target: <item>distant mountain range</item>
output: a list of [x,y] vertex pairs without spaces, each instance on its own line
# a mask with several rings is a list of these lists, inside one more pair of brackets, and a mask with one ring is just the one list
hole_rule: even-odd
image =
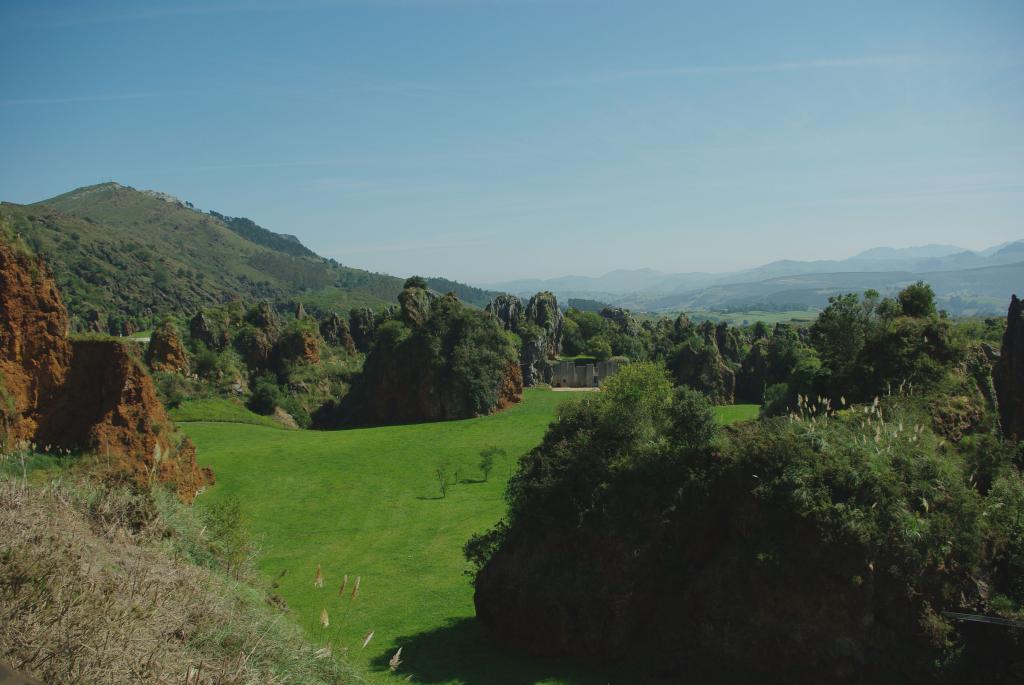
[[[404,279],[349,267],[316,255],[292,235],[275,233],[249,220],[196,209],[190,203],[157,191],[141,191],[114,182],[85,187],[30,205],[0,202],[0,236],[22,241],[49,262],[77,329],[117,332],[152,325],[153,319],[168,314],[190,315],[202,307],[238,299],[249,303],[260,299],[303,302],[307,309],[344,311],[353,306],[381,307],[395,303]],[[455,291],[463,300],[482,307],[496,294],[443,278],[427,278],[429,288],[442,292]]]
[[[202,307],[235,299],[303,302],[310,311],[345,310],[354,306],[380,307],[394,303],[404,279],[347,266],[314,254],[294,235],[272,232],[249,219],[200,210],[166,193],[133,189],[114,182],[85,187],[30,205],[0,203],[0,236],[23,241],[48,260],[78,329],[120,331],[147,325],[163,314],[190,314]],[[427,278],[429,288],[441,292],[454,291],[463,301],[482,307],[499,291],[529,296],[541,290],[552,290],[564,304],[572,297],[654,312],[819,309],[830,295],[873,288],[887,295],[920,278],[934,285],[941,306],[956,314],[1004,313],[1011,293],[1024,294],[1024,241],[1014,241],[976,252],[949,245],[870,249],[844,260],[780,261],[732,273],[666,273],[648,269],[612,271],[600,277],[570,276],[546,280],[523,280],[476,287],[439,277]]]
[[641,310],[657,312],[689,310],[812,309],[823,307],[830,295],[845,292],[859,292],[871,288],[887,295],[919,279],[931,283],[942,306],[956,314],[1001,313],[1013,292],[1024,292],[1024,240],[997,245],[977,252],[950,245],[930,245],[902,248],[880,247],[869,249],[847,259],[805,261],[781,260],[750,269],[726,273],[667,273],[648,269],[612,271],[600,277],[568,276],[544,280],[534,279],[488,284],[487,288],[524,295],[541,290],[552,290],[560,299],[587,298]]

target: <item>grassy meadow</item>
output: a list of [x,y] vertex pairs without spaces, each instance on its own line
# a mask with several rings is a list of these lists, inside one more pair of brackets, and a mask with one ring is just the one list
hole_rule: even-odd
[[818,311],[805,310],[767,311],[753,310],[729,312],[694,310],[686,312],[688,316],[698,321],[706,319],[717,323],[724,321],[734,326],[754,323],[759,321],[771,326],[777,323],[798,323],[811,324],[817,317]]
[[[366,669],[369,682],[400,682],[407,676],[420,683],[580,683],[637,682],[635,675],[600,673],[563,663],[533,660],[499,651],[482,640],[475,625],[472,593],[461,548],[470,536],[493,525],[504,513],[503,491],[518,456],[538,444],[559,403],[576,400],[582,395],[529,388],[522,403],[496,415],[470,420],[329,432],[295,431],[245,423],[192,422],[181,425],[198,446],[200,463],[213,466],[218,483],[197,500],[199,507],[232,495],[238,498],[251,527],[260,540],[259,570],[291,608],[289,615],[317,641],[331,644],[333,652]],[[478,467],[480,450],[493,445],[507,450],[485,482]],[[723,421],[756,416],[756,408],[722,407]],[[442,498],[436,472],[440,466],[456,480]],[[399,646],[404,651],[397,676],[388,672],[388,661]],[[176,414],[180,422],[203,414],[186,406]],[[322,570],[323,588],[314,584],[318,564]],[[320,618],[325,609],[330,624],[323,629]],[[345,574],[349,577],[343,596],[338,593]],[[373,636],[365,647],[360,646],[372,630]],[[351,598],[358,577],[358,596]]]

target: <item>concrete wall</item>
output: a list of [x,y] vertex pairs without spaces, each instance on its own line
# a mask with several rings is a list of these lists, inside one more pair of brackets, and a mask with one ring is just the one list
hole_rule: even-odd
[[584,363],[578,364],[573,361],[565,361],[557,363],[552,367],[550,384],[554,387],[598,387],[608,378],[614,375],[619,369],[623,362],[612,360],[595,363]]

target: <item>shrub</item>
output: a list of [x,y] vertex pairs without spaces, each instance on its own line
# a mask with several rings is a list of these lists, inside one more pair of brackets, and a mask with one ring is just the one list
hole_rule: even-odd
[[[989,611],[1013,616],[1022,605],[1024,482],[1016,465],[1019,451],[981,442],[959,445],[934,432],[929,398],[894,396],[840,411],[801,397],[792,416],[738,424],[717,436],[706,403],[689,391],[672,391],[662,369],[637,363],[615,375],[602,394],[563,406],[540,446],[522,458],[508,489],[509,512],[505,522],[467,543],[466,555],[479,568],[475,579],[478,620],[493,638],[541,652],[608,659],[625,658],[642,650],[649,667],[665,673],[691,672],[701,664],[718,673],[723,663],[764,675],[810,680],[905,676],[956,680],[966,667],[988,675],[1001,666],[976,656],[941,611]],[[769,402],[788,393],[786,386],[770,386]],[[979,476],[993,483],[976,487]]]
[[275,376],[269,373],[264,373],[257,377],[252,386],[252,393],[247,406],[253,411],[259,414],[268,415],[272,414],[277,406],[281,405],[281,392]]
[[493,469],[496,458],[506,456],[506,450],[496,446],[492,446],[481,451],[480,456],[479,467],[485,482],[489,479],[489,475]]

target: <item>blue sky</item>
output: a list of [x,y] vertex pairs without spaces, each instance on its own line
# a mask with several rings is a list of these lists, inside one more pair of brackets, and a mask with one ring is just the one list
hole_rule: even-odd
[[273,230],[297,234],[310,248],[348,264],[403,275],[421,272],[480,282],[648,267],[669,271],[731,270],[779,259],[843,258],[869,246],[951,243],[975,249],[1024,236],[1024,2],[722,2],[562,0],[352,0],[179,3],[0,1],[0,199],[26,203],[107,179],[168,192],[203,207],[250,218]]

